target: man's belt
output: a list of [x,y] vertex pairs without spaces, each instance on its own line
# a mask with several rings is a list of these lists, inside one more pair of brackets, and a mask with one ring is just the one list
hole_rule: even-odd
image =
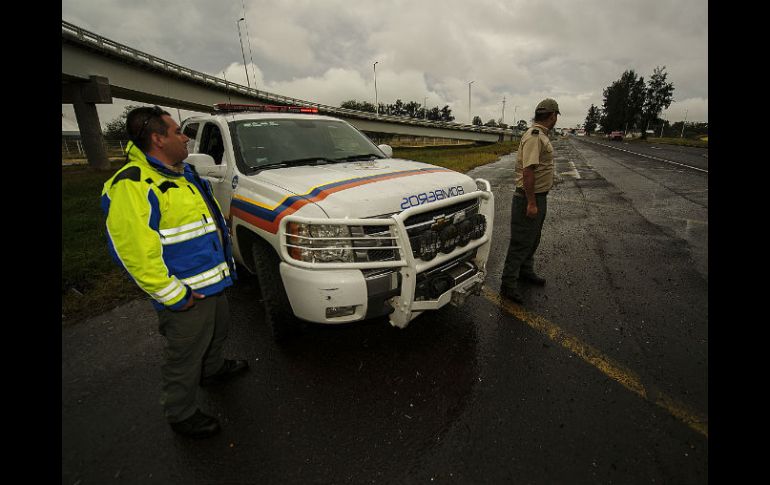
[[[523,188],[519,187],[518,186],[515,190],[515,193],[519,194],[526,197],[526,193]],[[548,191],[544,191],[546,192],[535,193],[535,196],[546,196],[548,193]]]

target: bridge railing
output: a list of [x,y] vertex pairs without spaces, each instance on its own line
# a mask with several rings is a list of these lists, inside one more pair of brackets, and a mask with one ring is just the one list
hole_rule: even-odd
[[136,62],[152,68],[175,74],[180,77],[200,83],[212,85],[225,90],[229,90],[262,100],[288,105],[294,105],[317,108],[321,113],[346,116],[375,121],[383,121],[402,124],[495,134],[510,135],[514,132],[510,129],[506,129],[439,121],[431,121],[391,115],[378,114],[325,105],[295,98],[275,94],[248,87],[176,64],[116,42],[62,20],[62,37],[105,53]]

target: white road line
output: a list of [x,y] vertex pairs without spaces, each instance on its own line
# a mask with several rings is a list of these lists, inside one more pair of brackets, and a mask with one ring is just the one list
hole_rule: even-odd
[[708,173],[708,170],[703,169],[689,165],[680,163],[665,159],[628,150],[595,142],[587,142],[613,149],[643,157],[663,162],[681,166],[703,172]]

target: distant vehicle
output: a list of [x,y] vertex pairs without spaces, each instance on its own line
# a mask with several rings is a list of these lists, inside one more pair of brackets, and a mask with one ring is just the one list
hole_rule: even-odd
[[613,141],[622,141],[623,139],[623,132],[621,131],[612,131],[608,136],[609,139]]
[[576,131],[576,135],[579,136],[586,136],[585,129],[577,129]]

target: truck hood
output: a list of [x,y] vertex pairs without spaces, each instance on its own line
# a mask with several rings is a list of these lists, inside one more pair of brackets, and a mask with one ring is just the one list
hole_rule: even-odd
[[331,218],[366,218],[396,213],[412,206],[424,204],[477,190],[475,181],[466,175],[444,168],[424,163],[391,158],[384,159],[315,166],[303,166],[266,170],[255,176],[268,183],[282,188],[287,192],[304,198],[320,207]]

